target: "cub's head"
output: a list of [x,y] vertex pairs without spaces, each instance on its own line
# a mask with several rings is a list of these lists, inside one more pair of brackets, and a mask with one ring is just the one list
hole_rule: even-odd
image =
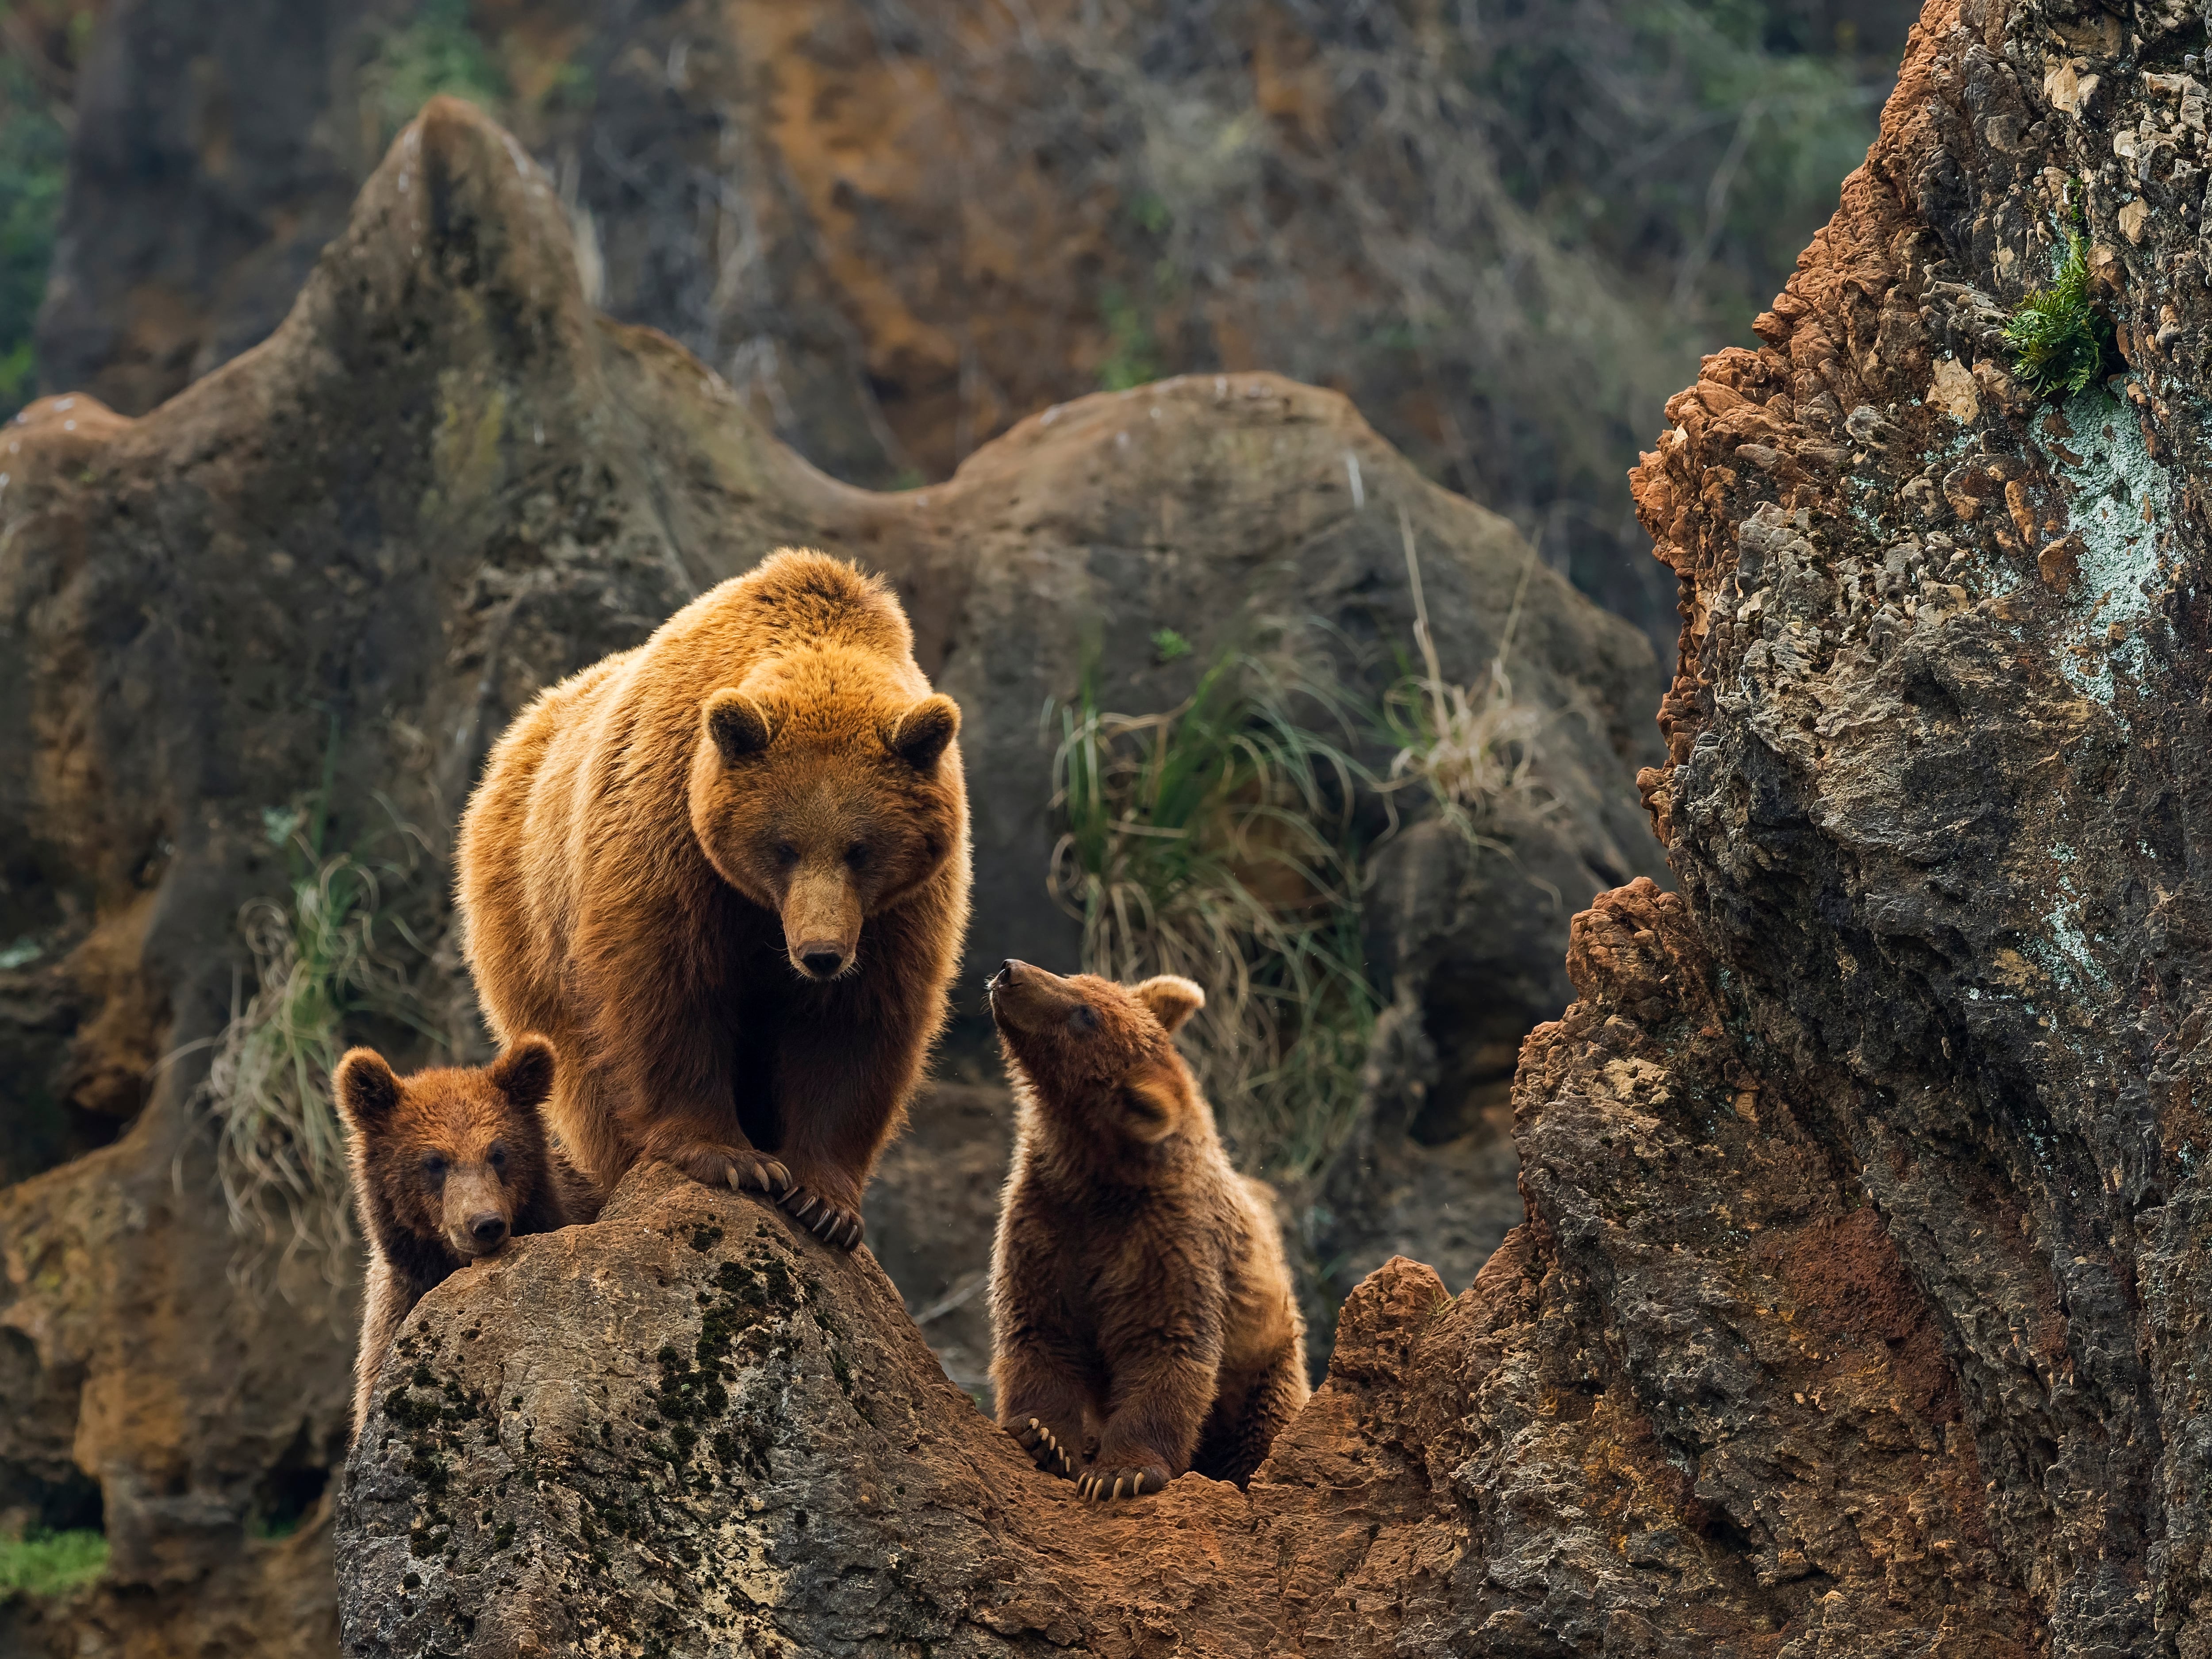
[[690,780],[690,812],[695,834],[716,872],[746,898],[780,915],[791,967],[808,981],[834,980],[856,967],[862,922],[912,895],[957,853],[964,833],[964,794],[957,750],[958,708],[946,696],[885,696],[880,670],[828,651],[810,653],[738,689],[720,689],[704,701]]
[[430,1068],[401,1079],[375,1051],[358,1048],[345,1054],[333,1077],[334,1092],[348,1124],[356,1189],[371,1233],[385,1238],[387,1228],[441,1247],[464,1261],[490,1255],[504,1244],[520,1211],[548,1182],[548,1153],[538,1108],[551,1091],[556,1063],[554,1048],[544,1037],[526,1035],[488,1068]]
[[1203,991],[1188,978],[1160,975],[1128,988],[1087,974],[1062,978],[1018,960],[1007,960],[988,982],[991,1012],[1007,1057],[1027,1079],[1038,1108],[1057,1122],[1082,1127],[1126,1145],[1152,1146],[1210,1123],[1210,1116],[1170,1036],[1205,1001]]

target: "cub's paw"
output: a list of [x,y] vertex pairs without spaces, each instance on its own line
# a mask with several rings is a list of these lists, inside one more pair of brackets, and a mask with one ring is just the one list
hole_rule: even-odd
[[1170,1479],[1165,1465],[1155,1462],[1139,1465],[1127,1464],[1088,1469],[1078,1480],[1078,1495],[1091,1501],[1103,1502],[1139,1497],[1162,1491]]
[[793,1184],[779,1200],[793,1218],[819,1238],[847,1252],[857,1248],[864,1235],[864,1224],[859,1211],[835,1202],[805,1184]]
[[792,1185],[790,1172],[783,1164],[750,1148],[738,1148],[717,1143],[692,1142],[665,1151],[660,1156],[666,1162],[703,1185],[779,1194]]
[[1033,1416],[1018,1424],[1007,1425],[1009,1433],[1016,1439],[1040,1470],[1064,1478],[1073,1478],[1076,1471],[1075,1456],[1053,1431]]

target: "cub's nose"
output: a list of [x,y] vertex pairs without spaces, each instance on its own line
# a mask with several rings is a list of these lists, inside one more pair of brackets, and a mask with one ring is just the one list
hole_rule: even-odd
[[1002,960],[994,974],[987,981],[987,989],[996,989],[1008,983],[1023,963],[1018,959],[1009,958]]
[[495,1212],[485,1212],[470,1218],[467,1225],[471,1236],[479,1245],[488,1249],[496,1246],[503,1241],[507,1233],[508,1224],[506,1219]]
[[833,943],[810,943],[801,946],[799,953],[801,964],[809,974],[821,980],[834,977],[843,969],[848,959],[844,950]]

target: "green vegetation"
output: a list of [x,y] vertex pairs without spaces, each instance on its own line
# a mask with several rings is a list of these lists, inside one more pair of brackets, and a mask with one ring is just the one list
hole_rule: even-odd
[[2100,377],[2113,346],[2113,326],[2092,300],[2085,239],[2078,232],[2069,233],[2067,255],[2053,283],[2032,294],[2008,320],[2003,333],[2004,344],[2014,356],[2014,369],[2034,392],[2041,396],[2069,396],[2081,392]]
[[108,1544],[103,1534],[96,1530],[49,1531],[33,1528],[19,1540],[0,1539],[0,1601],[17,1594],[43,1598],[58,1595],[94,1581],[105,1571],[108,1559]]
[[1193,648],[1187,639],[1174,629],[1164,627],[1156,630],[1151,637],[1156,661],[1161,664],[1174,662],[1191,654]]
[[53,251],[66,174],[67,135],[53,107],[40,94],[28,66],[14,56],[0,56],[0,420],[10,416],[35,396],[38,379],[33,337]]
[[496,113],[510,93],[507,76],[482,40],[470,28],[468,0],[425,0],[408,23],[386,31],[362,76],[363,97],[379,125],[382,143],[388,143],[431,97],[443,94],[463,97]]
[[1342,694],[1300,667],[1287,640],[1266,654],[1232,651],[1208,669],[1188,700],[1164,714],[1134,717],[1102,711],[1089,678],[1062,718],[1063,737],[1054,760],[1055,805],[1066,827],[1053,854],[1048,884],[1083,927],[1085,969],[1128,982],[1158,973],[1184,974],[1205,988],[1208,1002],[1186,1029],[1195,1069],[1248,1167],[1292,1180],[1316,1172],[1353,1121],[1358,1074],[1376,1010],[1358,956],[1354,792],[1364,775],[1338,741],[1310,729],[1317,718],[1348,744],[1358,730]]
[[[1474,846],[1498,846],[1485,831],[1494,811],[1510,801],[1539,816],[1550,809],[1537,776],[1544,712],[1515,696],[1506,667],[1535,552],[1532,546],[1495,656],[1479,690],[1447,681],[1433,641],[1411,520],[1400,514],[1420,657],[1376,704],[1347,688],[1329,669],[1332,641],[1279,625],[1265,650],[1231,649],[1212,662],[1185,702],[1161,714],[1137,717],[1102,710],[1091,673],[1061,715],[1052,804],[1062,827],[1047,872],[1048,890],[1083,924],[1082,968],[1125,983],[1172,972],[1200,982],[1208,1000],[1186,1029],[1185,1048],[1243,1168],[1294,1187],[1321,1173],[1353,1124],[1378,1001],[1363,970],[1358,898],[1366,883],[1361,820],[1397,822],[1396,793],[1418,783]],[[1156,663],[1190,653],[1188,641],[1164,629],[1152,637]],[[1388,777],[1376,778],[1353,753],[1378,744],[1396,750]]]
[[1122,391],[1159,379],[1162,373],[1156,341],[1146,313],[1120,289],[1109,288],[1101,295],[1101,307],[1112,346],[1098,368],[1099,386],[1104,391]]
[[325,848],[338,735],[334,720],[322,787],[302,805],[264,811],[270,844],[285,851],[291,871],[287,898],[252,900],[240,913],[240,927],[255,963],[256,989],[241,1005],[234,994],[232,1016],[218,1039],[201,1096],[220,1126],[216,1170],[234,1231],[258,1247],[335,1255],[352,1238],[343,1135],[328,1091],[328,1077],[343,1052],[349,1020],[380,1018],[442,1044],[445,1036],[423,1013],[410,971],[427,954],[421,941],[385,900],[387,890],[404,886],[416,872],[422,837],[389,807],[393,857]]

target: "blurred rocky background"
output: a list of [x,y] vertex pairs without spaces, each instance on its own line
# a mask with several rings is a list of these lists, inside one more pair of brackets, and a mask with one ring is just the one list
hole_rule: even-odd
[[1510,516],[1577,586],[1673,647],[1674,586],[1636,530],[1624,479],[1664,399],[1767,303],[1869,143],[1913,10],[1904,0],[1504,0],[1504,3],[1017,0],[981,6],[862,0],[670,4],[611,0],[9,0],[0,152],[0,404],[73,388],[137,415],[270,333],[394,133],[433,92],[459,93],[497,116],[554,177],[584,252],[587,293],[611,315],[663,329],[726,378],[775,434],[832,476],[877,489],[934,481],[1014,420],[1072,396],[1184,372],[1266,368],[1342,391],[1431,477]]

